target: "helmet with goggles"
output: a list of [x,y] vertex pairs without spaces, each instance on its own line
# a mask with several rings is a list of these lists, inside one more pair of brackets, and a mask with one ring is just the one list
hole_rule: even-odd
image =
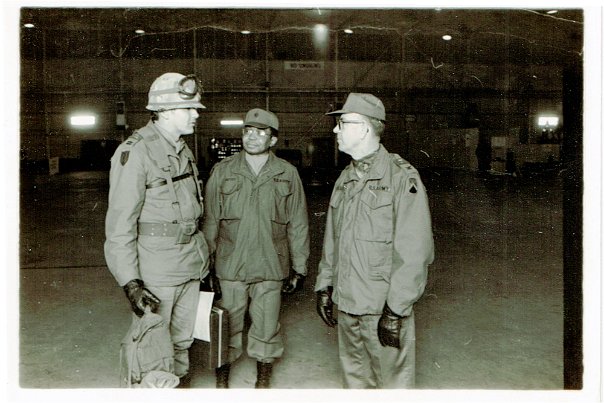
[[152,111],[159,111],[184,108],[206,108],[200,102],[202,88],[196,76],[192,75],[184,75],[177,73],[165,73],[156,79],[151,86],[148,95],[148,104],[145,108]]

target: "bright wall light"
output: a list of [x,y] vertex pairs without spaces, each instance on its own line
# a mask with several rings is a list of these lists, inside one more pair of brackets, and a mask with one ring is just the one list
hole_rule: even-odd
[[538,117],[538,126],[543,127],[554,127],[558,126],[559,118],[556,116],[542,116]]
[[95,125],[96,123],[96,116],[92,115],[72,115],[70,118],[70,122],[72,126],[77,127],[90,127]]
[[239,126],[243,126],[243,120],[239,119],[224,119],[220,121],[221,126],[228,126],[232,127],[235,126],[235,127]]
[[315,46],[318,50],[324,51],[327,47],[328,38],[329,34],[329,30],[327,26],[323,24],[316,24],[313,28],[313,42]]

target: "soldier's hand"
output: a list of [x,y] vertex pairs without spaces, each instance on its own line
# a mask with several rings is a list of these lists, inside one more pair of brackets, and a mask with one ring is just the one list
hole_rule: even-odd
[[404,317],[396,314],[386,304],[384,308],[383,313],[378,322],[378,327],[377,331],[379,340],[382,346],[388,346],[400,349],[400,333]]
[[210,292],[214,293],[213,301],[219,301],[222,297],[222,295],[220,283],[214,271],[210,271],[210,272],[205,278],[200,281],[200,291]]
[[143,281],[139,279],[133,279],[123,286],[123,288],[130,303],[133,311],[138,317],[142,317],[146,307],[149,307],[152,312],[156,312],[161,301],[145,287]]
[[283,283],[282,292],[284,294],[292,294],[302,289],[304,284],[305,276],[300,274],[294,271]]
[[325,289],[317,291],[317,311],[322,320],[330,327],[334,327],[337,323],[337,320],[333,316],[333,303],[331,299],[333,288],[330,286]]

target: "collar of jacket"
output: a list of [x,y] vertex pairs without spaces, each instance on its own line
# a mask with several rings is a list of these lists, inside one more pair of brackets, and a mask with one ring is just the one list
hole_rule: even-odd
[[346,174],[345,180],[342,182],[345,183],[355,180],[360,180],[364,181],[373,180],[378,180],[383,178],[387,167],[388,159],[388,152],[381,143],[378,149],[377,154],[373,163],[369,170],[363,178],[359,179],[358,175],[355,173],[355,169],[352,162],[345,168]]
[[[142,128],[138,131],[141,135],[148,148],[151,153],[152,157],[161,169],[167,169],[172,165],[169,160],[168,156],[172,155],[178,158],[178,156],[175,152],[174,148],[162,134],[157,126],[150,120],[147,125]],[[181,152],[185,159],[182,163],[189,163],[194,164],[194,157],[188,148],[184,143]]]
[[232,168],[232,172],[243,176],[253,181],[258,181],[259,185],[274,177],[284,172],[284,167],[280,160],[276,157],[272,151],[269,151],[269,157],[262,169],[260,175],[256,176],[249,168],[245,158],[245,151],[241,151],[236,157],[236,162]]
[[181,136],[176,143],[169,139],[168,136],[162,128],[151,121],[149,121],[148,124],[155,133],[159,135],[165,148],[167,153],[170,155],[178,156],[178,154],[184,149],[185,141]]

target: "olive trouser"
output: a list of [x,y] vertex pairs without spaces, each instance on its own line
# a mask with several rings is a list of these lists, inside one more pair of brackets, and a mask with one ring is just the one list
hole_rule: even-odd
[[262,281],[250,284],[236,281],[229,281],[221,279],[220,283],[222,294],[221,305],[229,312],[230,328],[229,355],[229,362],[233,362],[241,356],[243,351],[243,338],[244,322],[249,300],[249,313],[251,321],[247,342],[247,350],[248,356],[261,362],[270,363],[282,356],[284,350],[283,341],[280,331],[279,317],[281,301],[281,293],[282,281]]
[[182,377],[188,374],[189,368],[189,349],[193,342],[193,333],[199,297],[199,280],[191,280],[181,285],[175,286],[154,286],[146,285],[146,288],[161,300],[157,313],[168,323],[172,342],[174,346],[175,360],[174,367],[176,376]]
[[391,347],[384,347],[380,344],[377,333],[377,325],[381,315],[351,315],[339,310],[338,315],[338,330],[339,354],[345,388],[413,388],[415,384],[415,334],[414,313],[403,319],[400,338],[401,350]]

